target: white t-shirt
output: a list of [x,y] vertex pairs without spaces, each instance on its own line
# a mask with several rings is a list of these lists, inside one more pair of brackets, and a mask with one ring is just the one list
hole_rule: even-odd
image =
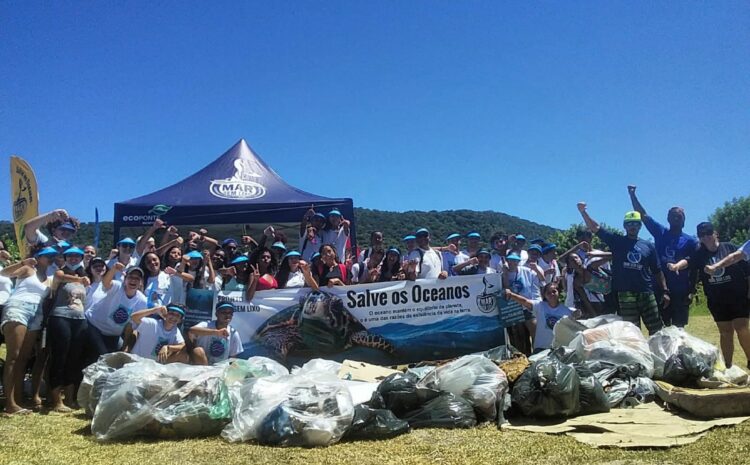
[[294,272],[290,272],[285,288],[300,288],[305,286],[305,281],[303,273],[301,270]]
[[101,281],[91,284],[87,289],[86,299],[85,306],[85,310],[89,309],[105,297],[106,293],[102,290],[102,286]]
[[[137,265],[138,261],[135,257],[131,255],[129,261],[126,265],[125,270],[126,270]],[[112,269],[115,264],[119,261],[119,257],[114,257],[107,262],[107,268]],[[114,280],[118,281],[122,281],[124,277],[123,271],[115,271]]]
[[539,257],[538,264],[544,273],[546,283],[550,283],[556,278],[560,276],[560,272],[555,259],[550,263],[546,262],[543,258]]
[[[12,292],[13,285],[11,279],[0,275],[0,305],[4,305],[7,301]],[[0,265],[0,272],[4,268]]]
[[137,341],[133,348],[132,353],[139,356],[156,360],[159,350],[166,345],[175,345],[184,343],[184,339],[180,331],[176,325],[168,332],[164,327],[164,321],[148,317],[144,317],[138,325],[133,328],[138,332]]
[[316,234],[313,239],[307,239],[307,233],[300,236],[299,246],[302,259],[309,262],[314,254],[318,252],[323,242],[320,234]]
[[537,274],[528,268],[527,267],[519,266],[516,272],[508,272],[508,278],[510,290],[515,293],[523,296],[531,300],[541,300],[541,282]]
[[[210,336],[200,336],[196,338],[196,345],[203,348],[210,364],[214,364],[221,361],[225,360],[230,357],[234,357],[243,352],[243,346],[239,333],[229,325],[227,328],[230,334],[229,338],[214,335]],[[216,329],[216,321],[202,322],[195,325],[196,328],[203,328]]]
[[158,306],[166,305],[171,302],[172,293],[171,292],[171,278],[167,273],[160,271],[157,276],[148,277],[144,288],[144,293],[147,299],[147,306],[150,308]]
[[345,232],[343,227],[341,227],[337,230],[325,230],[322,232],[323,238],[322,244],[331,244],[334,246],[340,262],[343,263],[346,258],[346,243],[349,237]]
[[554,308],[550,307],[547,301],[537,301],[533,303],[532,312],[537,320],[534,344],[534,349],[546,349],[551,347],[553,339],[553,328],[558,321],[565,316],[572,317],[574,310],[561,304]]
[[750,261],[750,240],[747,240],[740,248],[740,250],[742,250],[744,258],[745,259],[743,260]]
[[110,289],[107,290],[103,287],[99,290],[105,294],[101,299],[85,312],[86,319],[104,335],[109,336],[119,336],[122,332],[125,326],[130,320],[130,315],[135,311],[147,308],[147,300],[143,293],[137,290],[133,297],[128,298],[122,283],[118,281],[112,281]]
[[494,269],[499,273],[503,273],[504,264],[505,260],[503,256],[493,250],[491,254],[490,262],[490,266]]
[[431,248],[426,250],[420,249],[416,249],[408,254],[407,260],[414,260],[418,262],[417,271],[417,279],[437,279],[442,270],[442,261],[439,254]]

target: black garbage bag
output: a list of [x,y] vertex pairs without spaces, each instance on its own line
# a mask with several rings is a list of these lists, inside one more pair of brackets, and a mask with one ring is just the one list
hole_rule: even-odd
[[448,392],[441,392],[438,397],[434,398],[419,408],[404,415],[402,419],[406,420],[412,428],[427,428],[431,427],[440,428],[469,428],[476,425],[477,419],[472,405],[467,401]]
[[580,381],[575,369],[571,366],[563,364],[554,358],[546,357],[533,363],[515,383],[512,393],[512,402],[519,407],[524,415],[534,417],[562,417],[574,415],[580,410],[579,396],[580,386]]
[[374,393],[369,403],[370,407],[376,409],[386,409],[392,411],[397,417],[401,418],[406,413],[418,408],[428,401],[437,397],[440,392],[434,389],[416,386],[419,379],[414,373],[394,373],[383,380]]
[[579,397],[580,409],[578,414],[582,415],[609,412],[610,409],[608,396],[606,394],[602,385],[599,381],[594,373],[586,366],[577,363],[574,367],[580,383],[579,392]]
[[694,385],[701,377],[710,377],[713,371],[712,365],[715,360],[710,360],[702,354],[697,353],[690,347],[683,347],[675,354],[667,358],[664,365],[663,379],[669,383],[675,385]]
[[354,416],[351,426],[344,436],[347,439],[369,440],[386,439],[392,438],[410,431],[409,423],[396,417],[390,410],[382,409],[373,409],[363,405],[356,405],[354,411]]

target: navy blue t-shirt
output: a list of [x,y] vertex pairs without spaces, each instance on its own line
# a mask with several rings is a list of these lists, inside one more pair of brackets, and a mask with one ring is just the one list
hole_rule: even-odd
[[655,242],[655,248],[658,256],[662,271],[664,273],[668,288],[672,293],[687,294],[690,289],[690,280],[689,273],[684,272],[680,273],[676,273],[668,270],[667,264],[672,263],[676,263],[683,259],[687,259],[692,256],[698,248],[699,244],[696,238],[684,233],[677,235],[672,234],[668,229],[656,221],[650,216],[646,215],[643,219],[643,223],[654,238]]
[[653,292],[653,275],[660,271],[659,261],[653,243],[640,239],[630,239],[625,236],[614,234],[601,227],[597,234],[608,246],[612,254],[612,290],[616,292],[630,291],[635,292]]
[[702,245],[689,260],[690,267],[699,271],[705,294],[709,303],[720,302],[741,302],[746,298],[748,290],[748,283],[747,278],[750,273],[750,267],[747,261],[741,261],[725,268],[721,268],[711,275],[707,275],[703,270],[706,264],[714,264],[737,250],[737,247],[730,243],[721,242],[716,251],[712,252]]

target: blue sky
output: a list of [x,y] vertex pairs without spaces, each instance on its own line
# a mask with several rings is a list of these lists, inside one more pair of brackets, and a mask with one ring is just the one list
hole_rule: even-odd
[[[457,209],[496,210],[562,228],[579,220],[575,202],[586,199],[593,217],[617,226],[629,204],[625,185],[637,183],[644,206],[661,221],[672,204],[686,207],[688,231],[731,197],[749,195],[750,160],[750,4],[744,2],[543,2],[349,1],[336,2],[3,2],[0,6],[0,152],[5,158],[0,196],[10,200],[7,156],[17,153],[32,164],[39,180],[42,210],[64,207],[84,220],[92,220],[95,206],[110,221],[114,202],[150,193],[196,172],[243,137],[290,184],[321,195],[353,198],[356,206],[396,211]],[[10,201],[0,203],[0,219],[10,219]]]

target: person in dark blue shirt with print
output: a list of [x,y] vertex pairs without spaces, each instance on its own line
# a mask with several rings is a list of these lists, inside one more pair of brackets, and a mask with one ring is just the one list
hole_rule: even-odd
[[612,290],[617,293],[619,305],[618,313],[624,320],[632,323],[639,327],[642,319],[650,334],[653,334],[662,328],[663,324],[654,294],[653,280],[657,280],[663,292],[663,307],[669,307],[670,296],[654,245],[637,237],[642,225],[640,214],[636,211],[626,212],[623,224],[626,231],[626,236],[612,233],[600,227],[598,223],[591,218],[586,210],[586,203],[580,201],[577,206],[587,227],[607,244],[612,254]]
[[646,212],[636,195],[636,186],[630,185],[628,191],[634,210],[640,213],[643,223],[654,238],[656,250],[667,285],[671,293],[669,306],[661,309],[662,318],[665,325],[686,326],[688,322],[689,308],[695,289],[694,289],[697,278],[696,273],[683,273],[679,274],[669,270],[668,265],[677,263],[683,259],[688,259],[697,249],[699,245],[696,238],[684,233],[685,215],[684,210],[680,207],[671,207],[667,215],[668,228],[658,222]]

